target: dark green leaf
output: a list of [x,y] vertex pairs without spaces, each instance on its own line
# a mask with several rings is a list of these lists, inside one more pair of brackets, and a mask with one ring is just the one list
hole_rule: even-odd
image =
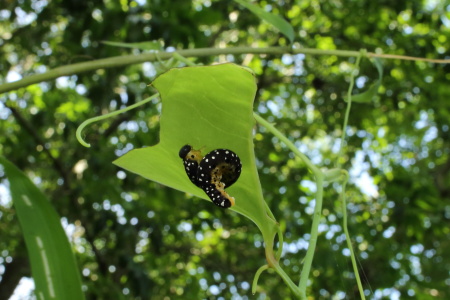
[[383,68],[381,59],[375,57],[372,61],[376,68],[377,68],[378,74],[378,78],[365,92],[355,95],[352,96],[352,102],[365,103],[371,102],[377,94],[382,81],[383,73]]
[[35,292],[37,299],[49,299],[80,300],[84,298],[81,288],[81,283],[77,265],[74,258],[69,241],[61,225],[60,219],[48,200],[42,193],[21,171],[5,158],[0,155],[0,164],[2,164],[9,182],[12,198],[22,229],[31,263],[32,273],[36,287]]

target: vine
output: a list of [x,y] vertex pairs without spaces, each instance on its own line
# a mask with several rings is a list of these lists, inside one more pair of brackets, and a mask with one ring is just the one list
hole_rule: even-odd
[[[347,103],[338,157],[342,156],[346,135],[346,130],[351,109],[352,99],[352,92],[360,62],[362,58],[379,58],[424,61],[436,63],[449,63],[450,60],[440,60],[385,54],[370,53],[364,50],[358,51],[325,50],[311,49],[293,49],[289,47],[279,47],[261,48],[241,47],[243,48],[181,50],[176,52],[169,52],[147,53],[139,55],[116,57],[64,66],[54,69],[42,74],[36,74],[15,82],[0,85],[0,93],[6,92],[43,81],[54,79],[61,76],[76,74],[101,68],[109,68],[140,63],[150,61],[160,61],[173,58],[188,65],[196,65],[184,57],[192,57],[211,56],[223,54],[290,54],[333,55],[345,57],[356,57],[355,70],[351,73],[347,98]],[[340,169],[341,162],[337,162],[337,169],[326,170],[320,169],[311,162],[308,157],[299,151],[291,141],[271,124],[254,112],[254,119],[285,144],[306,166],[313,174],[317,187],[315,194],[315,205],[312,222],[310,239],[298,285],[295,285],[291,279],[284,271],[278,263],[282,253],[283,237],[279,227],[277,233],[280,247],[275,255],[273,251],[273,244],[266,244],[266,256],[268,263],[259,268],[255,275],[252,286],[252,291],[256,292],[257,282],[260,276],[265,270],[274,269],[290,288],[296,296],[302,299],[307,299],[306,293],[307,285],[318,237],[318,229],[321,218],[323,198],[323,186],[325,182],[340,181],[342,188],[340,196],[342,203],[343,229],[346,237],[347,246],[350,250],[351,260],[361,299],[365,299],[365,297],[347,224],[347,219],[345,189],[349,179],[348,171]],[[82,139],[82,131],[87,125],[125,112],[145,104],[159,96],[158,93],[131,106],[111,113],[86,120],[78,128],[76,134],[78,140],[85,147],[91,146]],[[271,218],[275,219],[268,208],[267,213]]]
[[[312,49],[308,48],[282,47],[268,47],[264,48],[246,47],[235,47],[233,48],[206,48],[177,50],[177,52],[162,52],[144,53],[137,55],[129,55],[119,56],[67,65],[50,70],[44,73],[31,75],[20,80],[0,85],[0,94],[28,86],[39,82],[52,80],[62,76],[67,76],[95,70],[103,68],[111,68],[147,62],[153,62],[177,57],[177,55],[187,58],[224,55],[256,54],[265,55],[301,54],[316,55],[333,55],[343,57],[359,57],[362,51],[330,50]],[[450,59],[432,59],[398,55],[366,52],[364,56],[371,58],[395,59],[404,60],[420,61],[443,64],[450,63]]]

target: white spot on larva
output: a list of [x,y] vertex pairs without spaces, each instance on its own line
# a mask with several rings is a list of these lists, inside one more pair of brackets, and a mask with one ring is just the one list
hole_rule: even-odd
[[214,155],[213,157],[212,155],[212,159],[215,159]]
[[204,175],[202,172],[201,174],[202,178]]
[[225,151],[226,154],[230,153],[228,152],[230,151]]

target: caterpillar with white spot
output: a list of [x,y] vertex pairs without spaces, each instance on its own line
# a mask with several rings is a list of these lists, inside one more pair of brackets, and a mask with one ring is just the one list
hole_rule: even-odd
[[195,150],[189,145],[185,145],[179,150],[179,155],[183,160],[186,173],[193,184],[204,190],[213,203],[222,208],[229,208],[235,204],[235,199],[226,193],[225,188],[230,186],[236,182],[241,174],[242,164],[237,154],[230,150],[226,149],[217,149],[210,152],[203,157],[200,150]]

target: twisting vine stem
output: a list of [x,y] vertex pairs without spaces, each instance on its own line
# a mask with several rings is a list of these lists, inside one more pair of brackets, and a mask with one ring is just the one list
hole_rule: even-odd
[[317,240],[318,236],[318,228],[321,216],[323,193],[324,173],[311,162],[308,157],[299,151],[291,141],[271,124],[255,113],[254,114],[256,121],[267,129],[282,142],[297,156],[303,161],[315,177],[317,186],[316,196],[316,200],[311,231],[311,236],[303,267],[300,277],[300,281],[298,286],[300,293],[300,299],[306,299],[306,290],[307,282],[311,268]]
[[[25,87],[32,84],[55,79],[62,76],[67,76],[84,72],[96,70],[102,68],[110,68],[169,59],[177,55],[173,52],[160,52],[156,53],[144,53],[137,55],[125,55],[95,60],[58,67],[41,74],[36,74],[28,76],[18,81],[6,83],[0,85],[0,94],[10,91]],[[361,54],[359,51],[339,50],[326,50],[306,48],[289,47],[269,47],[263,48],[247,47],[213,48],[183,49],[175,52],[183,57],[197,57],[214,56],[226,54],[234,55],[249,54],[262,54],[283,55],[288,53],[293,54],[324,55],[333,55],[343,57],[357,57]],[[378,57],[386,59],[392,59],[422,61],[444,64],[450,63],[450,59],[432,59],[399,55],[383,54],[367,52],[366,57]]]
[[349,248],[351,256],[351,260],[354,273],[357,283],[360,296],[362,300],[365,300],[365,297],[364,292],[359,274],[358,268],[350,236],[348,231],[347,220],[347,211],[345,191],[347,182],[348,182],[349,178],[348,172],[344,171],[346,172],[343,173],[345,177],[342,186],[341,196],[342,204],[343,226],[343,228],[346,238],[347,247]]
[[361,58],[364,54],[364,52],[360,52],[360,55],[358,55],[356,61],[354,70],[352,70],[350,80],[349,86],[347,94],[347,106],[344,119],[342,130],[341,142],[340,143],[339,150],[337,158],[337,167],[339,168],[341,165],[341,161],[340,159],[342,156],[344,146],[346,137],[346,130],[350,113],[352,101],[351,97],[354,86],[355,81],[355,77],[359,70],[359,66],[361,59]]
[[[360,278],[357,264],[348,229],[347,211],[345,190],[349,177],[348,172],[343,170],[344,179],[342,185],[342,189],[341,194],[343,223],[343,228],[346,238],[347,247],[349,248],[353,270],[354,272],[360,294],[361,299],[365,300],[364,292]],[[342,133],[340,147],[337,162],[338,169],[341,165],[341,160],[340,159],[342,154],[346,136],[346,131],[351,108],[352,100],[352,93],[355,81],[355,77],[359,69],[359,65],[362,57],[366,54],[365,50],[361,50],[359,55],[356,60],[355,67],[351,74],[349,86],[347,94],[347,106],[343,125],[342,129]]]
[[348,172],[344,170],[339,170],[340,164],[339,159],[342,155],[346,136],[346,130],[351,108],[351,96],[355,81],[355,77],[358,71],[360,62],[362,57],[367,55],[366,50],[361,50],[356,60],[355,67],[351,74],[349,88],[347,94],[347,105],[342,132],[340,148],[338,154],[338,169],[332,170],[320,170],[302,153],[297,148],[289,139],[280,132],[271,124],[256,114],[253,114],[257,122],[267,128],[272,134],[278,138],[296,155],[302,160],[313,174],[316,180],[316,184],[317,188],[315,196],[316,201],[314,211],[309,244],[307,252],[304,261],[304,265],[301,273],[298,287],[300,290],[300,299],[306,299],[306,290],[318,236],[318,228],[321,217],[321,213],[323,200],[323,185],[325,181],[334,181],[340,179],[342,174],[344,177],[341,195],[342,203],[343,223],[343,227],[345,234],[348,247],[350,251],[352,264],[361,298],[365,300],[364,292],[360,278],[350,237],[348,230],[347,221],[346,205],[345,188],[348,181]]

